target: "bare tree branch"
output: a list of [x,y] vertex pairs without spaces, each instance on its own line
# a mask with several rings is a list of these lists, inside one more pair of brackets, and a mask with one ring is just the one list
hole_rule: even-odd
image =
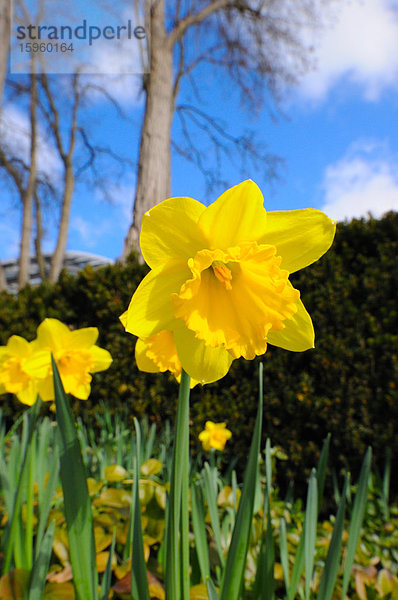
[[176,24],[169,34],[169,43],[173,46],[185,33],[191,26],[200,24],[202,22],[212,14],[230,5],[234,5],[234,2],[230,0],[215,0],[198,12],[190,14],[176,23]]

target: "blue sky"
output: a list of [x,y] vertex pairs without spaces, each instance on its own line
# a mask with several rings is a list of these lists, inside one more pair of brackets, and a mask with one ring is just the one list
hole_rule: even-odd
[[[232,130],[255,129],[259,139],[284,160],[280,173],[281,177],[270,185],[262,165],[248,169],[242,174],[237,164],[223,163],[223,177],[231,187],[243,178],[251,178],[261,186],[267,210],[313,207],[323,209],[330,217],[341,220],[364,216],[371,212],[376,218],[388,210],[398,210],[398,2],[391,0],[353,0],[342,4],[334,25],[319,32],[315,45],[314,57],[316,65],[312,71],[302,78],[298,86],[284,89],[278,121],[273,122],[266,108],[254,117],[228,101],[229,90],[219,81],[205,107],[210,114],[222,118]],[[135,169],[130,167],[122,176],[116,174],[111,186],[112,202],[105,201],[93,187],[80,185],[77,189],[72,210],[68,249],[85,251],[113,258],[120,255],[130,220],[134,195]],[[91,126],[113,149],[135,160],[139,139],[139,126],[142,107],[136,95],[136,79],[132,76],[127,83],[112,83],[112,87],[129,116],[129,121],[120,121],[112,110],[99,103],[92,107]],[[172,195],[192,196],[208,205],[224,190],[217,187],[209,198],[203,178],[198,170],[179,157],[174,156],[172,172]],[[5,192],[0,202],[0,259],[18,255],[20,217],[15,201]],[[22,116],[9,105],[7,109],[8,124],[12,123],[11,114],[21,131],[24,125]],[[46,165],[56,172],[60,165],[51,162],[51,147],[43,147]],[[48,232],[44,249],[51,250],[54,242],[50,223],[47,219]],[[23,134],[13,134],[17,144],[23,145]],[[206,140],[198,138],[198,144],[206,147]]]

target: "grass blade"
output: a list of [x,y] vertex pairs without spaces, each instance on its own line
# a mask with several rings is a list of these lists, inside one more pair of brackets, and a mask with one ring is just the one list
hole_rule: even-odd
[[205,582],[210,576],[210,567],[208,546],[205,525],[205,513],[200,490],[194,483],[191,487],[191,500],[192,522],[195,541],[195,549],[197,554],[202,580]]
[[98,582],[91,502],[88,491],[86,475],[76,428],[69,403],[65,395],[62,384],[54,359],[52,357],[56,411],[58,427],[58,441],[60,449],[60,473],[64,499],[65,517],[67,526],[70,556],[73,573],[73,580],[76,593],[76,600],[98,600]]
[[207,590],[208,594],[209,600],[219,600],[219,595],[218,597],[217,591],[213,582],[210,578],[207,578],[206,581]]
[[262,419],[263,397],[263,367],[260,362],[259,375],[259,400],[257,416],[247,465],[244,480],[243,488],[229,550],[223,575],[220,600],[236,600],[239,598],[241,589],[243,584],[247,555],[250,539],[253,514],[254,498],[256,487],[256,482],[258,471],[258,459],[260,448]]
[[341,548],[342,546],[342,537],[344,526],[345,509],[347,488],[348,486],[349,478],[347,474],[345,481],[344,487],[336,518],[323,572],[321,578],[317,600],[331,600],[338,572],[339,568]]
[[25,567],[31,570],[33,565],[33,533],[34,499],[34,486],[36,470],[35,466],[37,461],[36,450],[37,433],[35,430],[34,432],[28,448],[27,471],[27,484],[25,510],[26,510],[25,523],[25,545],[24,543],[25,551]]
[[112,560],[114,552],[116,537],[116,531],[114,528],[112,542],[105,571],[102,580],[101,584],[100,597],[101,600],[108,600],[111,585],[112,571]]
[[382,487],[382,496],[381,494],[382,501],[383,513],[385,520],[390,520],[389,503],[389,494],[391,475],[391,449],[392,448],[388,447],[386,453],[386,459],[384,472],[383,476]]
[[36,536],[36,555],[39,550],[44,533],[50,510],[52,505],[53,495],[57,481],[59,468],[59,461],[58,448],[54,447],[51,457],[50,470],[45,490],[41,495],[41,499],[39,502],[39,521]]
[[280,523],[280,555],[283,572],[286,591],[287,593],[290,587],[289,578],[289,559],[287,541],[286,523],[284,518],[282,516]]
[[182,565],[189,564],[189,556],[180,556],[184,552],[188,549],[185,541],[180,547],[181,513],[182,506],[186,509],[186,499],[182,502],[183,480],[188,481],[189,477],[189,411],[190,377],[182,370],[178,401],[175,438],[173,452],[171,473],[165,538],[166,538],[165,576],[166,598],[170,600],[176,599],[187,600],[189,596],[189,569],[182,573]]
[[310,586],[312,578],[316,537],[318,510],[317,477],[315,469],[312,469],[308,490],[306,512],[304,526],[304,544],[305,566],[305,596],[306,600],[309,600],[310,592]]
[[204,466],[204,480],[207,500],[210,517],[214,538],[216,545],[219,559],[223,568],[225,565],[225,559],[223,553],[221,541],[221,534],[218,511],[216,490],[215,492],[212,473],[209,464],[206,462]]
[[24,427],[22,436],[23,440],[20,446],[20,457],[19,464],[14,466],[15,473],[18,473],[18,481],[12,501],[12,508],[10,512],[8,521],[3,535],[2,546],[2,550],[4,557],[2,568],[2,574],[6,573],[10,570],[13,553],[19,548],[19,554],[22,554],[21,542],[22,542],[20,533],[21,525],[20,513],[24,491],[24,482],[27,475],[29,448],[35,429],[41,402],[38,400],[27,413],[24,413]]
[[37,553],[35,561],[32,569],[27,593],[25,597],[28,600],[42,600],[44,589],[52,552],[52,546],[55,530],[55,520],[52,520],[43,538]]
[[344,570],[342,593],[342,598],[345,598],[347,592],[356,550],[360,535],[368,494],[368,487],[372,453],[371,449],[369,446],[362,465],[351,518]]
[[326,470],[329,452],[330,444],[330,437],[331,439],[330,432],[324,441],[318,464],[317,472],[318,490],[318,515],[319,512],[323,496],[325,482],[326,476]]
[[134,464],[133,499],[132,506],[132,561],[131,580],[132,600],[149,600],[149,593],[147,572],[144,551],[143,537],[141,519],[141,510],[139,496],[139,483],[141,463],[140,464],[141,448],[141,434],[138,420],[134,419],[136,434],[136,454]]
[[271,515],[270,506],[268,502],[267,519],[267,529],[262,541],[258,558],[256,576],[253,596],[254,600],[273,600],[274,596],[274,590],[275,586],[274,573],[275,553]]
[[[271,444],[268,438],[266,444],[265,457],[266,479],[266,487],[264,505],[264,514],[261,546],[257,562],[257,566],[253,597],[256,600],[272,600],[274,596],[275,581],[274,576],[275,550],[271,514],[271,497],[272,475]],[[267,513],[267,525],[266,530],[264,533],[265,517]]]

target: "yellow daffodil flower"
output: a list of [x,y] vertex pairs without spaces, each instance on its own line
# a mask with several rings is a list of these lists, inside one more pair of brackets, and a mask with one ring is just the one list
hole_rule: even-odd
[[226,423],[215,423],[208,420],[205,424],[205,429],[198,435],[199,439],[202,443],[203,449],[208,452],[212,448],[220,451],[224,450],[226,442],[231,438],[232,434],[226,427]]
[[[144,340],[140,339],[137,340],[135,350],[135,357],[138,368],[142,371],[152,373],[170,371],[179,383],[181,379],[182,366],[178,356],[172,332],[164,330]],[[191,389],[199,382],[191,378],[190,385]]]
[[30,343],[20,336],[14,335],[9,338],[6,346],[0,347],[0,394],[7,393],[12,393],[16,395],[19,401],[30,406],[35,403],[37,396],[37,384],[36,379],[29,374],[25,369],[27,361],[34,353],[36,346],[35,342]]
[[72,331],[57,319],[47,318],[39,326],[37,332],[37,352],[26,362],[25,369],[38,380],[37,386],[40,397],[45,401],[54,400],[53,377],[51,363],[51,352],[53,355],[66,393],[69,393],[82,400],[87,399],[90,393],[91,374],[108,368],[113,360],[108,351],[95,345],[98,337],[98,329],[94,327],[84,328]]
[[[177,354],[184,370],[196,380],[205,383],[219,379],[227,373],[233,359],[242,356],[248,360],[265,353],[268,343],[293,351],[304,351],[314,346],[314,332],[311,319],[300,299],[299,291],[293,288],[288,278],[290,274],[318,260],[330,248],[335,232],[335,223],[317,209],[265,212],[261,191],[253,181],[248,180],[226,191],[214,203],[207,207],[192,198],[184,197],[171,198],[155,206],[144,215],[140,239],[141,251],[151,270],[138,287],[126,312],[121,317],[127,331],[145,340],[165,330],[172,332]],[[160,360],[151,359],[159,369]]]

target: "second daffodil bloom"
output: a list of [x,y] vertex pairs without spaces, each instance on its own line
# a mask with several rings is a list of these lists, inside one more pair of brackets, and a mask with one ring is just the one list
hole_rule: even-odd
[[212,204],[207,207],[192,198],[184,197],[171,198],[155,206],[144,215],[140,240],[142,254],[151,270],[138,287],[125,314],[121,318],[127,331],[139,337],[143,342],[164,331],[171,332],[182,368],[194,379],[203,383],[218,380],[226,374],[234,358],[252,359],[265,353],[268,343],[293,351],[304,351],[314,346],[314,332],[311,319],[300,299],[300,293],[290,284],[289,275],[319,259],[331,246],[335,232],[335,223],[317,209],[265,212],[261,191],[253,181],[248,180],[226,191]]
[[233,436],[230,430],[226,429],[226,423],[215,423],[208,420],[205,424],[205,429],[198,435],[199,439],[202,443],[203,449],[208,452],[212,448],[216,450],[223,451],[225,447],[226,442]]
[[[182,366],[178,356],[172,332],[164,330],[145,340],[137,339],[135,350],[135,357],[138,368],[142,371],[152,373],[170,371],[179,383],[181,379]],[[199,382],[191,378],[190,387],[193,387]]]
[[31,375],[37,378],[37,386],[40,397],[45,401],[54,400],[53,378],[51,362],[51,353],[53,354],[65,391],[82,400],[86,400],[90,394],[91,374],[108,368],[113,360],[108,351],[95,345],[98,337],[98,330],[95,326],[71,331],[68,327],[57,319],[47,318],[39,326],[37,330],[37,337],[35,341],[37,350],[30,359],[26,361],[25,368]]
[[16,395],[19,401],[30,406],[34,404],[37,398],[37,386],[36,379],[30,375],[26,368],[27,361],[34,353],[36,346],[35,342],[29,342],[17,335],[13,335],[9,339],[6,346],[0,347],[0,394],[7,393],[12,393]]

